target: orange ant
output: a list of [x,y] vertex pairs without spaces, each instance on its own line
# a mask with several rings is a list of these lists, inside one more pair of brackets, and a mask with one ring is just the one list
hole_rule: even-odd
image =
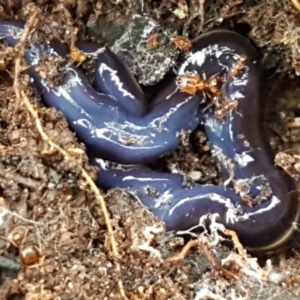
[[236,100],[228,101],[227,99],[223,105],[223,107],[215,112],[215,117],[220,120],[224,118],[227,112],[232,111],[232,110],[237,108],[238,104],[238,101]]
[[229,76],[234,77],[240,72],[245,65],[245,64],[247,61],[247,56],[243,54],[242,54],[239,59],[232,67],[229,71]]
[[70,54],[71,62],[74,63],[78,63],[77,66],[77,67],[87,59],[87,55],[80,50],[75,46],[72,46],[70,50]]
[[180,91],[193,95],[200,91],[205,92],[207,96],[211,99],[211,103],[218,109],[215,113],[215,117],[220,120],[224,118],[227,112],[237,108],[238,104],[238,100],[231,100],[233,101],[225,100],[222,96],[221,90],[222,84],[221,79],[216,77],[212,77],[207,80],[202,80],[198,75],[194,74],[182,74],[177,77],[177,86]]
[[149,50],[156,49],[159,45],[158,36],[157,32],[154,32],[150,34],[147,40],[147,49]]
[[192,42],[188,39],[184,37],[180,36],[175,36],[170,38],[171,42],[173,42],[177,48],[184,52],[185,52],[189,51],[192,47]]
[[194,95],[195,94],[200,91],[203,91],[207,93],[211,97],[218,96],[220,93],[221,84],[221,80],[219,78],[213,77],[207,80],[202,80],[198,75],[194,74],[182,74],[177,77],[177,81],[176,81],[178,89],[183,92]]
[[75,28],[73,34],[71,38],[70,50],[70,54],[71,62],[74,63],[78,63],[77,66],[81,65],[87,58],[87,55],[83,52],[77,47],[75,45],[76,40],[76,36],[78,32],[78,28]]
[[[228,100],[223,98],[221,89],[222,87],[222,82],[220,78],[216,77],[212,77],[207,80],[202,80],[198,75],[194,74],[182,74],[177,77],[177,86],[180,91],[188,93],[193,95],[200,91],[205,92],[206,95],[211,99],[211,103],[218,109],[215,113],[215,117],[219,120],[223,119],[227,112],[237,109],[238,104],[238,100]],[[247,60],[247,55],[242,54],[237,62],[231,68],[228,73],[230,77],[235,77],[244,67]]]

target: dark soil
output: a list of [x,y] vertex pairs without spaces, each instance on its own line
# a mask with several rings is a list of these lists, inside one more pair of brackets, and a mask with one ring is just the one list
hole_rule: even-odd
[[[182,261],[170,261],[183,248],[185,241],[172,233],[163,233],[163,224],[148,211],[136,203],[124,191],[112,190],[103,195],[110,215],[110,227],[105,219],[101,205],[101,196],[97,195],[83,174],[83,168],[93,179],[97,170],[89,165],[84,146],[78,142],[75,135],[68,127],[63,115],[52,108],[45,107],[40,96],[30,83],[30,78],[22,71],[14,84],[16,61],[20,53],[2,43],[0,50],[0,281],[0,299],[123,299],[172,299],[300,299],[299,250],[295,249],[285,257],[277,255],[270,261],[261,260],[258,266],[255,257],[246,258],[235,253],[229,244],[216,243],[209,251],[217,261],[228,260],[224,267],[231,272],[232,277],[215,267],[204,249],[195,249]],[[182,35],[192,39],[212,28],[221,27],[232,28],[250,37],[259,49],[265,80],[265,94],[266,104],[265,123],[274,151],[292,150],[296,152],[300,150],[300,77],[300,13],[293,5],[296,1],[184,0],[123,0],[107,1],[101,0],[27,1],[0,1],[0,18],[28,21],[35,10],[39,10],[31,39],[41,42],[54,37],[71,44],[73,40],[90,40],[109,45],[125,60],[142,85],[156,84],[177,60],[179,53],[167,39],[173,35]],[[157,164],[166,169],[175,169],[202,183],[220,183],[222,179],[207,146],[204,134],[199,130],[194,135],[192,145],[184,142],[182,147]],[[151,55],[146,51],[134,60],[140,33],[137,29],[147,26],[149,20],[155,20],[159,26],[157,32],[160,45]],[[45,138],[28,106],[17,93],[24,90],[42,125],[42,129],[56,147]],[[93,75],[92,61],[81,65],[90,79]],[[207,245],[213,243],[212,238],[202,233],[198,239]],[[133,45],[125,38],[129,31],[133,34]],[[48,74],[51,69],[51,60],[43,66]],[[133,15],[141,15],[137,24],[133,20]],[[151,94],[151,87],[145,87],[145,92]],[[160,67],[159,75],[151,72]],[[112,226],[114,240],[108,229]],[[51,76],[56,79],[56,67]],[[138,69],[137,62],[146,67]],[[26,63],[22,61],[21,66],[26,68]]]

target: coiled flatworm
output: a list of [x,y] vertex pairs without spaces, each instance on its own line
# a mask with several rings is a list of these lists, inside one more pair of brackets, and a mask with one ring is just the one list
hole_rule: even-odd
[[[66,66],[62,83],[53,87],[49,86],[47,78],[42,78],[35,69],[45,53],[58,56],[67,56],[68,50],[59,41],[52,41],[44,45],[31,45],[25,54],[26,61],[32,66],[29,72],[32,77],[46,104],[54,107],[63,113],[80,140],[84,142],[90,153],[91,161],[101,168],[97,181],[100,187],[105,188],[117,187],[126,189],[139,201],[165,222],[167,230],[184,230],[196,226],[202,216],[215,213],[219,214],[219,221],[228,228],[236,231],[243,243],[253,251],[269,252],[293,245],[297,241],[300,205],[294,182],[282,171],[274,166],[273,155],[262,127],[262,115],[261,80],[256,61],[258,57],[253,46],[246,38],[234,32],[226,30],[216,30],[200,36],[193,44],[193,48],[179,69],[178,76],[195,75],[204,81],[217,77],[221,83],[218,94],[212,95],[203,90],[191,95],[177,88],[175,79],[160,90],[148,106],[142,91],[118,57],[107,49],[100,52],[97,64],[95,89],[90,85],[80,70],[71,64]],[[145,165],[179,146],[180,132],[194,130],[199,123],[202,123],[214,154],[226,179],[225,186],[205,185],[187,186],[182,175],[156,172]],[[0,25],[0,33],[5,41],[11,46],[15,45],[23,31],[23,25],[14,21],[2,21]],[[238,104],[232,109],[225,109],[226,105],[234,102]],[[93,45],[86,44],[81,49],[89,52]],[[217,118],[215,113],[221,110],[225,113],[221,118]],[[248,59],[241,65],[244,55]]]

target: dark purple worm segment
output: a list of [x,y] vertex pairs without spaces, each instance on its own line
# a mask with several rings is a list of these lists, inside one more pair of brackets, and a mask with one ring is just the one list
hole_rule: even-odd
[[[134,115],[129,109],[125,111],[119,103],[128,101],[128,105],[134,105],[132,112],[136,106],[144,102],[144,99],[137,100],[141,94],[134,81],[131,86],[131,81],[126,70],[113,72],[104,72],[103,76],[107,77],[106,85],[111,83],[111,87],[106,86],[108,92],[117,90],[113,96],[97,92],[88,82],[81,71],[70,63],[65,69],[65,74],[62,84],[53,88],[49,88],[47,79],[42,79],[32,67],[30,72],[35,84],[41,92],[46,105],[53,106],[64,114],[70,126],[76,133],[79,139],[96,155],[100,155],[105,159],[126,164],[144,164],[154,160],[177,147],[180,142],[180,131],[193,131],[199,123],[199,102],[202,98],[197,95],[188,97],[178,91],[170,97],[167,101],[159,103],[143,116]],[[67,56],[68,50],[59,41],[52,41],[44,45],[32,45],[30,49],[26,51],[25,56],[28,63],[33,66],[37,65],[46,53],[59,56]],[[23,31],[23,24],[15,21],[1,21],[0,26],[0,33],[5,41],[12,47],[16,44]],[[128,92],[124,86],[124,82],[130,85]],[[127,97],[130,93],[136,101],[130,102],[131,97]],[[116,100],[115,95],[121,96]],[[111,68],[108,62],[107,68]]]
[[[32,67],[30,73],[37,87],[41,92],[46,103],[64,113],[71,127],[85,144],[90,152],[91,160],[101,168],[97,182],[101,188],[117,187],[126,189],[141,203],[152,210],[154,214],[165,222],[168,230],[184,230],[198,225],[200,217],[215,213],[219,214],[219,221],[228,228],[236,231],[242,241],[249,249],[259,252],[269,252],[293,245],[297,240],[300,204],[293,182],[274,166],[271,152],[261,127],[261,113],[260,78],[254,61],[256,54],[248,40],[233,32],[225,30],[218,30],[201,36],[194,44],[194,48],[179,70],[179,74],[197,74],[204,79],[214,76],[221,77],[223,84],[222,93],[227,99],[238,100],[237,110],[229,110],[222,120],[215,119],[213,106],[199,110],[200,104],[207,98],[203,92],[194,96],[178,91],[174,82],[158,92],[149,109],[145,108],[144,98],[132,77],[128,76],[128,70],[124,69],[116,56],[105,50],[99,57],[96,73],[96,86],[101,93],[92,88],[80,70],[71,65],[67,65],[64,81],[61,85],[49,89],[47,79],[41,79]],[[145,166],[135,166],[134,164],[146,164],[178,146],[180,130],[192,131],[201,120],[203,124],[209,140],[223,172],[228,177],[228,160],[233,164],[233,175],[226,187],[212,185],[188,187],[181,175],[156,172]],[[31,66],[37,65],[45,52],[60,56],[67,56],[68,50],[56,40],[46,45],[33,45],[24,56]],[[23,31],[23,25],[14,21],[2,21],[0,25],[0,34],[9,45],[14,47]],[[249,58],[244,67],[234,77],[227,74],[244,53]],[[255,199],[259,197],[261,203],[250,206],[241,199],[245,196]],[[267,190],[266,199],[262,198],[261,190]],[[238,189],[243,182],[248,190]]]
[[[223,119],[216,119],[214,106],[204,107],[201,113],[201,120],[215,156],[223,173],[228,179],[225,187],[207,185],[203,186],[198,185],[191,188],[185,186],[182,176],[175,174],[168,174],[156,172],[148,168],[139,166],[123,166],[109,163],[99,159],[95,160],[102,171],[98,177],[98,184],[104,188],[118,187],[127,189],[131,195],[152,211],[156,216],[165,221],[168,230],[185,230],[197,225],[201,216],[215,213],[219,214],[219,221],[228,228],[237,232],[242,242],[252,251],[263,252],[269,252],[295,244],[298,240],[298,231],[297,226],[300,216],[300,204],[293,180],[280,169],[274,166],[274,157],[262,128],[263,103],[261,97],[260,74],[256,64],[257,52],[249,40],[234,32],[226,30],[217,30],[203,35],[195,41],[193,49],[179,70],[179,75],[190,74],[197,74],[203,79],[214,77],[222,78],[222,97],[228,101],[238,101],[238,106],[234,109],[227,111]],[[163,90],[152,105],[167,101],[169,93],[176,88],[175,84]],[[238,72],[230,72],[235,65],[239,63],[242,55],[247,55],[247,61]]]
[[[93,58],[97,58],[94,86],[99,92],[112,96],[117,102],[120,108],[129,114],[137,116],[143,116],[147,114],[149,110],[146,98],[141,88],[125,64],[108,48],[102,47],[96,43],[84,42],[77,42],[76,47],[86,55]],[[118,88],[115,88],[117,84]]]
[[[294,181],[279,168],[274,166],[274,157],[263,128],[263,103],[261,95],[261,77],[257,67],[257,57],[256,50],[247,39],[233,32],[221,30],[217,30],[211,33],[204,34],[194,41],[193,49],[179,70],[179,74],[189,72],[195,72],[206,78],[220,74],[223,83],[222,92],[224,98],[229,101],[238,101],[238,105],[235,109],[229,110],[220,121],[215,116],[215,107],[211,106],[202,116],[204,129],[212,148],[213,153],[220,165],[224,175],[232,178],[228,179],[227,187],[232,188],[241,196],[244,202],[251,203],[252,207],[243,208],[243,212],[252,214],[247,227],[248,234],[256,232],[257,239],[265,244],[267,250],[268,241],[274,240],[273,247],[275,247],[288,238],[288,232],[292,233],[299,219],[299,210],[300,204]],[[240,70],[230,75],[232,68],[238,64],[242,55],[247,55],[247,61]]]
[[[115,99],[119,99],[118,104],[120,107],[129,113],[136,116],[141,116],[146,115],[148,109],[146,99],[144,94],[138,83],[136,81],[125,65],[118,59],[117,55],[112,52],[107,48],[102,54],[98,56],[96,69],[97,69],[95,76],[95,88],[103,93],[113,96]],[[117,90],[115,87],[117,84],[119,87]],[[84,50],[89,47],[85,47]]]
[[[92,162],[100,167],[101,171],[97,179],[97,184],[105,189],[116,187],[126,189],[133,198],[151,210],[157,217],[165,222],[168,231],[175,230],[186,230],[198,225],[200,217],[210,214],[219,214],[218,221],[225,225],[229,229],[236,231],[240,238],[241,242],[254,252],[259,253],[263,253],[275,251],[295,244],[297,241],[295,234],[297,225],[292,223],[298,221],[297,207],[298,199],[296,193],[292,194],[287,203],[275,203],[269,200],[268,205],[251,207],[247,206],[237,194],[231,189],[213,185],[197,185],[193,187],[188,187],[185,183],[184,178],[178,174],[173,174],[156,172],[144,166],[138,166],[120,165],[105,161],[101,159],[92,159]],[[263,221],[267,222],[263,226],[259,227]],[[259,218],[263,219],[260,223],[256,223]],[[276,221],[272,219],[275,215]],[[278,215],[281,219],[277,219]],[[268,220],[272,221],[270,224]]]

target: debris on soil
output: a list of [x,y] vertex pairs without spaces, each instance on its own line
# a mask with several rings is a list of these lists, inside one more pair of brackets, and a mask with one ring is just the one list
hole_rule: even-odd
[[[93,183],[97,170],[89,165],[84,146],[78,142],[61,113],[44,105],[40,96],[30,83],[30,77],[24,72],[28,66],[22,57],[23,48],[14,49],[1,42],[0,51],[0,294],[0,299],[231,299],[299,299],[300,287],[299,267],[300,261],[299,249],[294,250],[286,261],[276,259],[261,261],[246,254],[234,236],[214,222],[216,229],[198,235],[190,234],[193,239],[188,245],[183,236],[164,232],[164,224],[158,220],[146,209],[135,202],[122,190],[110,190],[104,195]],[[299,156],[300,143],[299,102],[300,64],[300,12],[297,0],[276,2],[265,1],[165,0],[160,1],[142,0],[89,1],[75,0],[54,1],[42,0],[0,2],[0,18],[22,20],[30,23],[28,35],[23,38],[42,43],[55,37],[71,45],[76,40],[97,40],[100,45],[108,44],[123,57],[141,84],[150,85],[159,82],[171,66],[176,70],[179,51],[171,38],[178,35],[191,39],[206,31],[220,26],[234,29],[250,37],[260,50],[261,60],[267,83],[266,95],[267,103],[265,120],[271,144],[275,151]],[[163,160],[164,169],[184,173],[190,182],[217,183],[222,181],[203,132],[199,129],[189,137],[183,137],[183,146]],[[56,80],[61,62],[46,58],[41,70]],[[73,57],[92,78],[93,67],[75,52]],[[233,241],[233,247],[225,241]]]

